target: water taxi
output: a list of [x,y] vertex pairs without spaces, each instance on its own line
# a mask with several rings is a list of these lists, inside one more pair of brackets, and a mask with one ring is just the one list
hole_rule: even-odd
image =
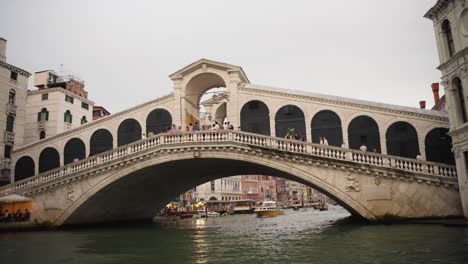
[[284,211],[280,209],[277,205],[275,201],[264,201],[261,206],[257,207],[254,211],[256,213],[257,217],[271,217],[284,214]]

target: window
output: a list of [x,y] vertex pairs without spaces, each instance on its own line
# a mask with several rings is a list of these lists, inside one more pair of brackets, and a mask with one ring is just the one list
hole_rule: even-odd
[[69,102],[73,104],[74,102],[74,98],[72,96],[66,95],[65,97],[65,101]]
[[10,159],[11,157],[12,146],[10,145],[5,145],[4,152],[4,158],[6,158]]
[[445,20],[442,24],[442,30],[445,35],[445,37],[449,54],[449,57],[452,57],[455,53],[455,48],[454,43],[453,36],[450,23],[448,20]]
[[9,98],[8,103],[11,104],[15,104],[15,99],[16,93],[14,89],[11,89],[9,92]]
[[17,80],[18,76],[18,73],[16,72],[11,71],[10,78],[10,79],[15,80]]
[[45,131],[41,131],[40,130],[39,139],[43,139],[47,136],[46,135]]
[[89,110],[89,105],[86,103],[82,102],[81,107],[87,110]]
[[81,124],[86,124],[87,122],[86,116],[83,116],[81,120]]
[[64,114],[64,122],[69,123],[71,124],[72,122],[72,116],[70,111],[68,109]]
[[14,117],[12,115],[8,115],[7,120],[6,127],[6,131],[11,132],[13,132],[14,122]]
[[48,93],[44,93],[46,94],[42,94],[42,100],[48,100]]
[[215,189],[215,181],[211,181],[211,191],[214,191]]
[[459,111],[461,115],[463,123],[466,123],[468,120],[466,110],[465,99],[464,97],[463,86],[460,79],[459,78],[455,78],[453,81],[454,88],[457,90],[458,98],[460,106],[459,107]]
[[38,112],[38,121],[48,121],[49,113],[46,108],[42,108],[40,112]]

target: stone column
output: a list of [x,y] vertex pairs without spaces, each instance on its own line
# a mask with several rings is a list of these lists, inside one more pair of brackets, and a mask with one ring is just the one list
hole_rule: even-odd
[[184,99],[184,95],[182,91],[182,77],[172,78],[173,82],[174,104],[172,115],[172,120],[173,124],[179,125],[183,127],[185,126],[185,114],[183,110],[184,109],[183,104]]
[[231,125],[236,129],[240,126],[240,114],[238,104],[238,99],[237,90],[241,81],[238,70],[228,70],[229,76],[229,83],[226,84],[227,88],[228,96],[228,101],[226,104],[226,116]]

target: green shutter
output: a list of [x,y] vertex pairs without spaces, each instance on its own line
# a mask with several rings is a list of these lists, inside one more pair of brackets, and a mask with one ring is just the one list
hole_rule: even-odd
[[50,120],[49,119],[49,111],[46,111],[46,121]]
[[41,121],[41,112],[38,112],[37,121]]

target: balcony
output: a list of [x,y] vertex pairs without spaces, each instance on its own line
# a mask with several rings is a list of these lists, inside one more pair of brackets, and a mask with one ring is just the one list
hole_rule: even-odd
[[7,113],[9,114],[16,115],[17,107],[15,104],[11,103],[7,103]]
[[9,143],[13,144],[15,139],[15,133],[7,131],[5,131],[4,136],[4,141],[5,143]]

